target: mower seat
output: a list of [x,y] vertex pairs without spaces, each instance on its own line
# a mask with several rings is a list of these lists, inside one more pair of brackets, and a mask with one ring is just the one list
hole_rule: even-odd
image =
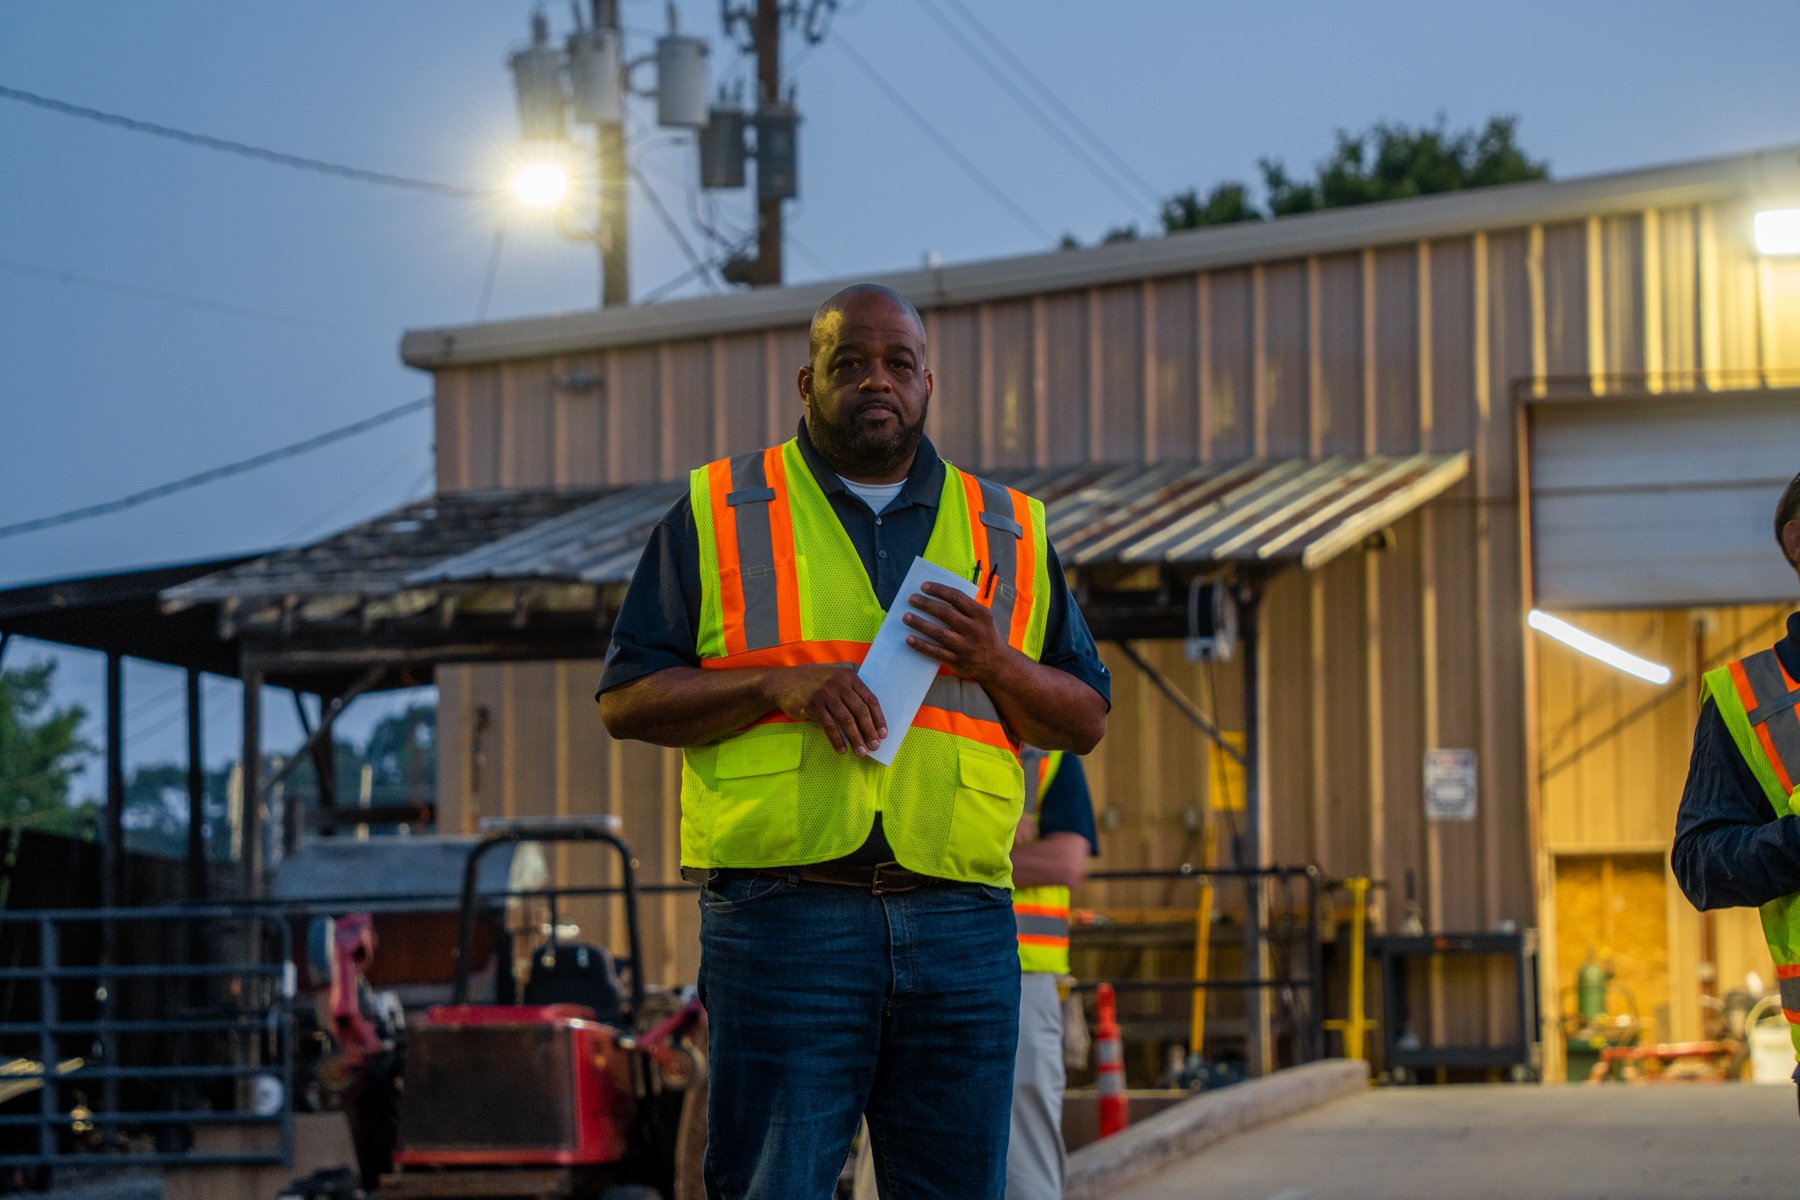
[[626,1018],[623,988],[613,956],[604,948],[587,942],[559,942],[547,944],[534,952],[521,1003],[529,1005],[576,1004],[592,1009],[597,1020],[607,1025],[622,1026]]

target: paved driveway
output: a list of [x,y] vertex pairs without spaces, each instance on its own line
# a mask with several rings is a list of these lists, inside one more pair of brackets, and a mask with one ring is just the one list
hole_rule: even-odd
[[1179,1167],[1114,1195],[1114,1200],[1655,1200],[1767,1198],[1800,1194],[1800,1122],[1793,1085],[1683,1085],[1605,1087],[1506,1085],[1377,1089],[1226,1140]]

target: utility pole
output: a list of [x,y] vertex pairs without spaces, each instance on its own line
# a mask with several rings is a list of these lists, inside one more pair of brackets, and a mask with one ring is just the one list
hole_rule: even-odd
[[[756,99],[759,111],[781,105],[780,44],[780,0],[757,0],[754,32],[757,60],[758,95]],[[783,277],[782,198],[767,195],[766,189],[759,189],[758,207],[758,254],[755,273],[757,286],[779,286]]]
[[[625,133],[622,108],[618,119],[603,121],[597,124],[599,219],[598,224],[602,282],[601,304],[604,308],[629,305],[628,209],[627,198],[629,182],[627,177]],[[620,36],[618,0],[592,0],[593,19],[596,30],[609,31],[615,39]]]

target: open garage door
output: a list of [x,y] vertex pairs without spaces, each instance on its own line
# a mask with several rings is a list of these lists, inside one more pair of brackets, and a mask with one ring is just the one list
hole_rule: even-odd
[[1772,530],[1773,509],[1784,486],[1800,469],[1800,388],[1728,393],[1565,399],[1531,402],[1528,411],[1530,516],[1535,605],[1548,609],[1691,607],[1794,600],[1795,574],[1783,566]]

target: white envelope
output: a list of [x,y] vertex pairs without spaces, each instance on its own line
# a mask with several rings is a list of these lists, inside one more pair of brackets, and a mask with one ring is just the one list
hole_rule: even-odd
[[877,699],[890,734],[868,758],[890,766],[941,664],[911,648],[905,640],[913,631],[901,620],[905,613],[919,613],[908,601],[912,595],[921,593],[924,582],[940,583],[971,596],[976,595],[977,584],[921,557],[916,557],[897,593],[857,674]]

